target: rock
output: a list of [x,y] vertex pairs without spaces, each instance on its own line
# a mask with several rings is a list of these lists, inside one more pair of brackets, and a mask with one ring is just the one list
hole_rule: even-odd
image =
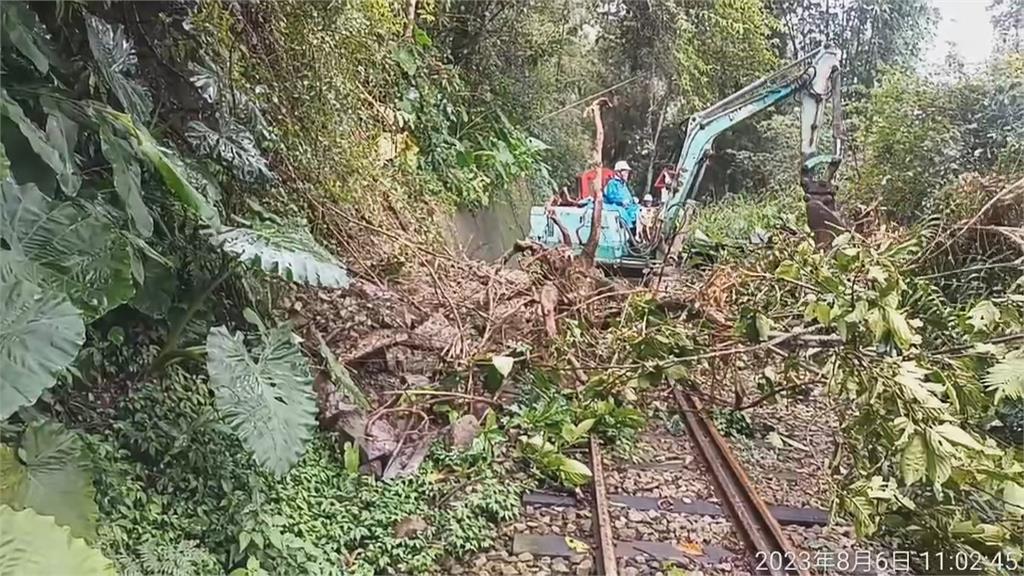
[[560,558],[555,558],[551,564],[551,568],[554,573],[569,573],[570,570],[565,560]]
[[528,552],[523,552],[517,556],[517,560],[524,562],[530,562],[534,560],[534,556]]
[[474,440],[480,432],[481,428],[476,418],[472,414],[468,414],[461,417],[452,425],[451,432],[451,438],[452,446],[459,450],[465,450],[471,447]]
[[460,575],[464,573],[464,568],[460,565],[456,563],[449,567],[449,573],[455,576]]
[[474,568],[482,568],[488,563],[488,559],[485,554],[481,554],[474,559],[472,564]]
[[621,571],[623,576],[638,576],[639,570],[634,567],[630,566],[625,568]]
[[395,525],[393,530],[396,538],[401,539],[414,536],[428,528],[427,523],[419,516],[409,516],[404,519]]
[[642,512],[635,510],[630,509],[627,514],[627,518],[629,522],[636,523],[642,522],[645,520],[645,516]]
[[401,378],[407,388],[429,388],[431,384],[431,380],[426,376],[414,374],[403,374]]
[[515,566],[510,564],[506,564],[501,567],[501,576],[518,576],[519,572]]
[[580,562],[575,571],[576,576],[589,576],[593,568],[593,562],[590,558],[586,558]]

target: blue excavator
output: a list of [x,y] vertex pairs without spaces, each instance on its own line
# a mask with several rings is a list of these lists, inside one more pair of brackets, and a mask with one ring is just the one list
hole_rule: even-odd
[[[842,158],[844,138],[840,97],[840,51],[825,45],[773,73],[754,82],[732,95],[689,118],[683,146],[674,170],[667,172],[670,176],[663,187],[660,206],[641,208],[641,221],[646,215],[652,224],[640,233],[626,221],[617,209],[603,209],[595,261],[603,267],[625,273],[648,270],[665,262],[676,262],[682,248],[684,223],[716,137],[737,124],[766,109],[797,99],[800,103],[802,165],[800,171],[809,224],[819,244],[827,243],[841,224],[835,209],[833,180]],[[594,209],[592,202],[531,207],[529,239],[548,247],[565,245],[567,235],[573,251],[579,254],[590,235]],[[833,134],[830,154],[818,153],[817,148],[826,105],[831,99]]]

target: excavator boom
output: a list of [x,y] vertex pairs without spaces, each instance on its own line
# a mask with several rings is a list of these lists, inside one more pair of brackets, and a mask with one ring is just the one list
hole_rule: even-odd
[[[760,79],[727,98],[690,117],[687,124],[687,132],[676,168],[675,189],[670,189],[661,214],[662,226],[662,240],[667,247],[672,246],[679,231],[679,221],[683,208],[694,193],[707,162],[714,141],[720,134],[757,113],[786,101],[795,96],[800,100],[801,146],[802,160],[801,181],[808,195],[830,195],[831,182],[842,156],[843,132],[840,100],[840,54],[837,48],[822,47],[790,64],[771,75]],[[819,155],[817,150],[825,104],[831,98],[834,110],[832,153]],[[823,167],[826,171],[825,184],[812,176]],[[834,200],[822,199],[822,203],[834,206]]]

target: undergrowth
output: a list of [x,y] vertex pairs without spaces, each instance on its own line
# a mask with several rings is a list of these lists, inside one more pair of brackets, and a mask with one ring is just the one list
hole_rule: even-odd
[[[162,378],[127,397],[105,429],[85,437],[92,466],[96,471],[96,498],[100,513],[100,547],[125,572],[157,573],[160,566],[176,566],[179,574],[214,574],[254,564],[272,574],[376,574],[389,572],[418,573],[436,565],[441,557],[458,557],[484,548],[494,543],[496,524],[516,517],[524,484],[510,481],[498,458],[506,451],[500,435],[486,429],[468,450],[456,453],[437,447],[417,474],[390,482],[381,482],[348,470],[331,437],[317,436],[296,466],[281,479],[261,469],[243,449],[238,439],[212,417],[214,408],[207,382],[182,367],[174,367]],[[418,529],[403,530],[402,523],[418,525]]]
[[748,243],[753,236],[765,235],[770,231],[788,228],[798,230],[806,229],[806,215],[801,192],[794,187],[782,192],[772,192],[759,196],[741,195],[731,196],[721,201],[704,206],[699,210],[692,226],[696,240],[704,238],[716,243]]

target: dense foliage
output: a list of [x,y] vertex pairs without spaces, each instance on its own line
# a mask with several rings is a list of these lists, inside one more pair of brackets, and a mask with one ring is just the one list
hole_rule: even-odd
[[959,218],[972,216],[986,199],[950,197],[947,191],[962,173],[1011,172],[1019,169],[1019,160],[1024,150],[1024,62],[1020,54],[1012,54],[993,61],[979,73],[943,81],[926,80],[904,72],[890,71],[856,112],[856,143],[863,151],[863,165],[849,184],[851,195],[865,203],[880,197],[885,208],[906,221],[939,209],[952,210],[947,216]]

